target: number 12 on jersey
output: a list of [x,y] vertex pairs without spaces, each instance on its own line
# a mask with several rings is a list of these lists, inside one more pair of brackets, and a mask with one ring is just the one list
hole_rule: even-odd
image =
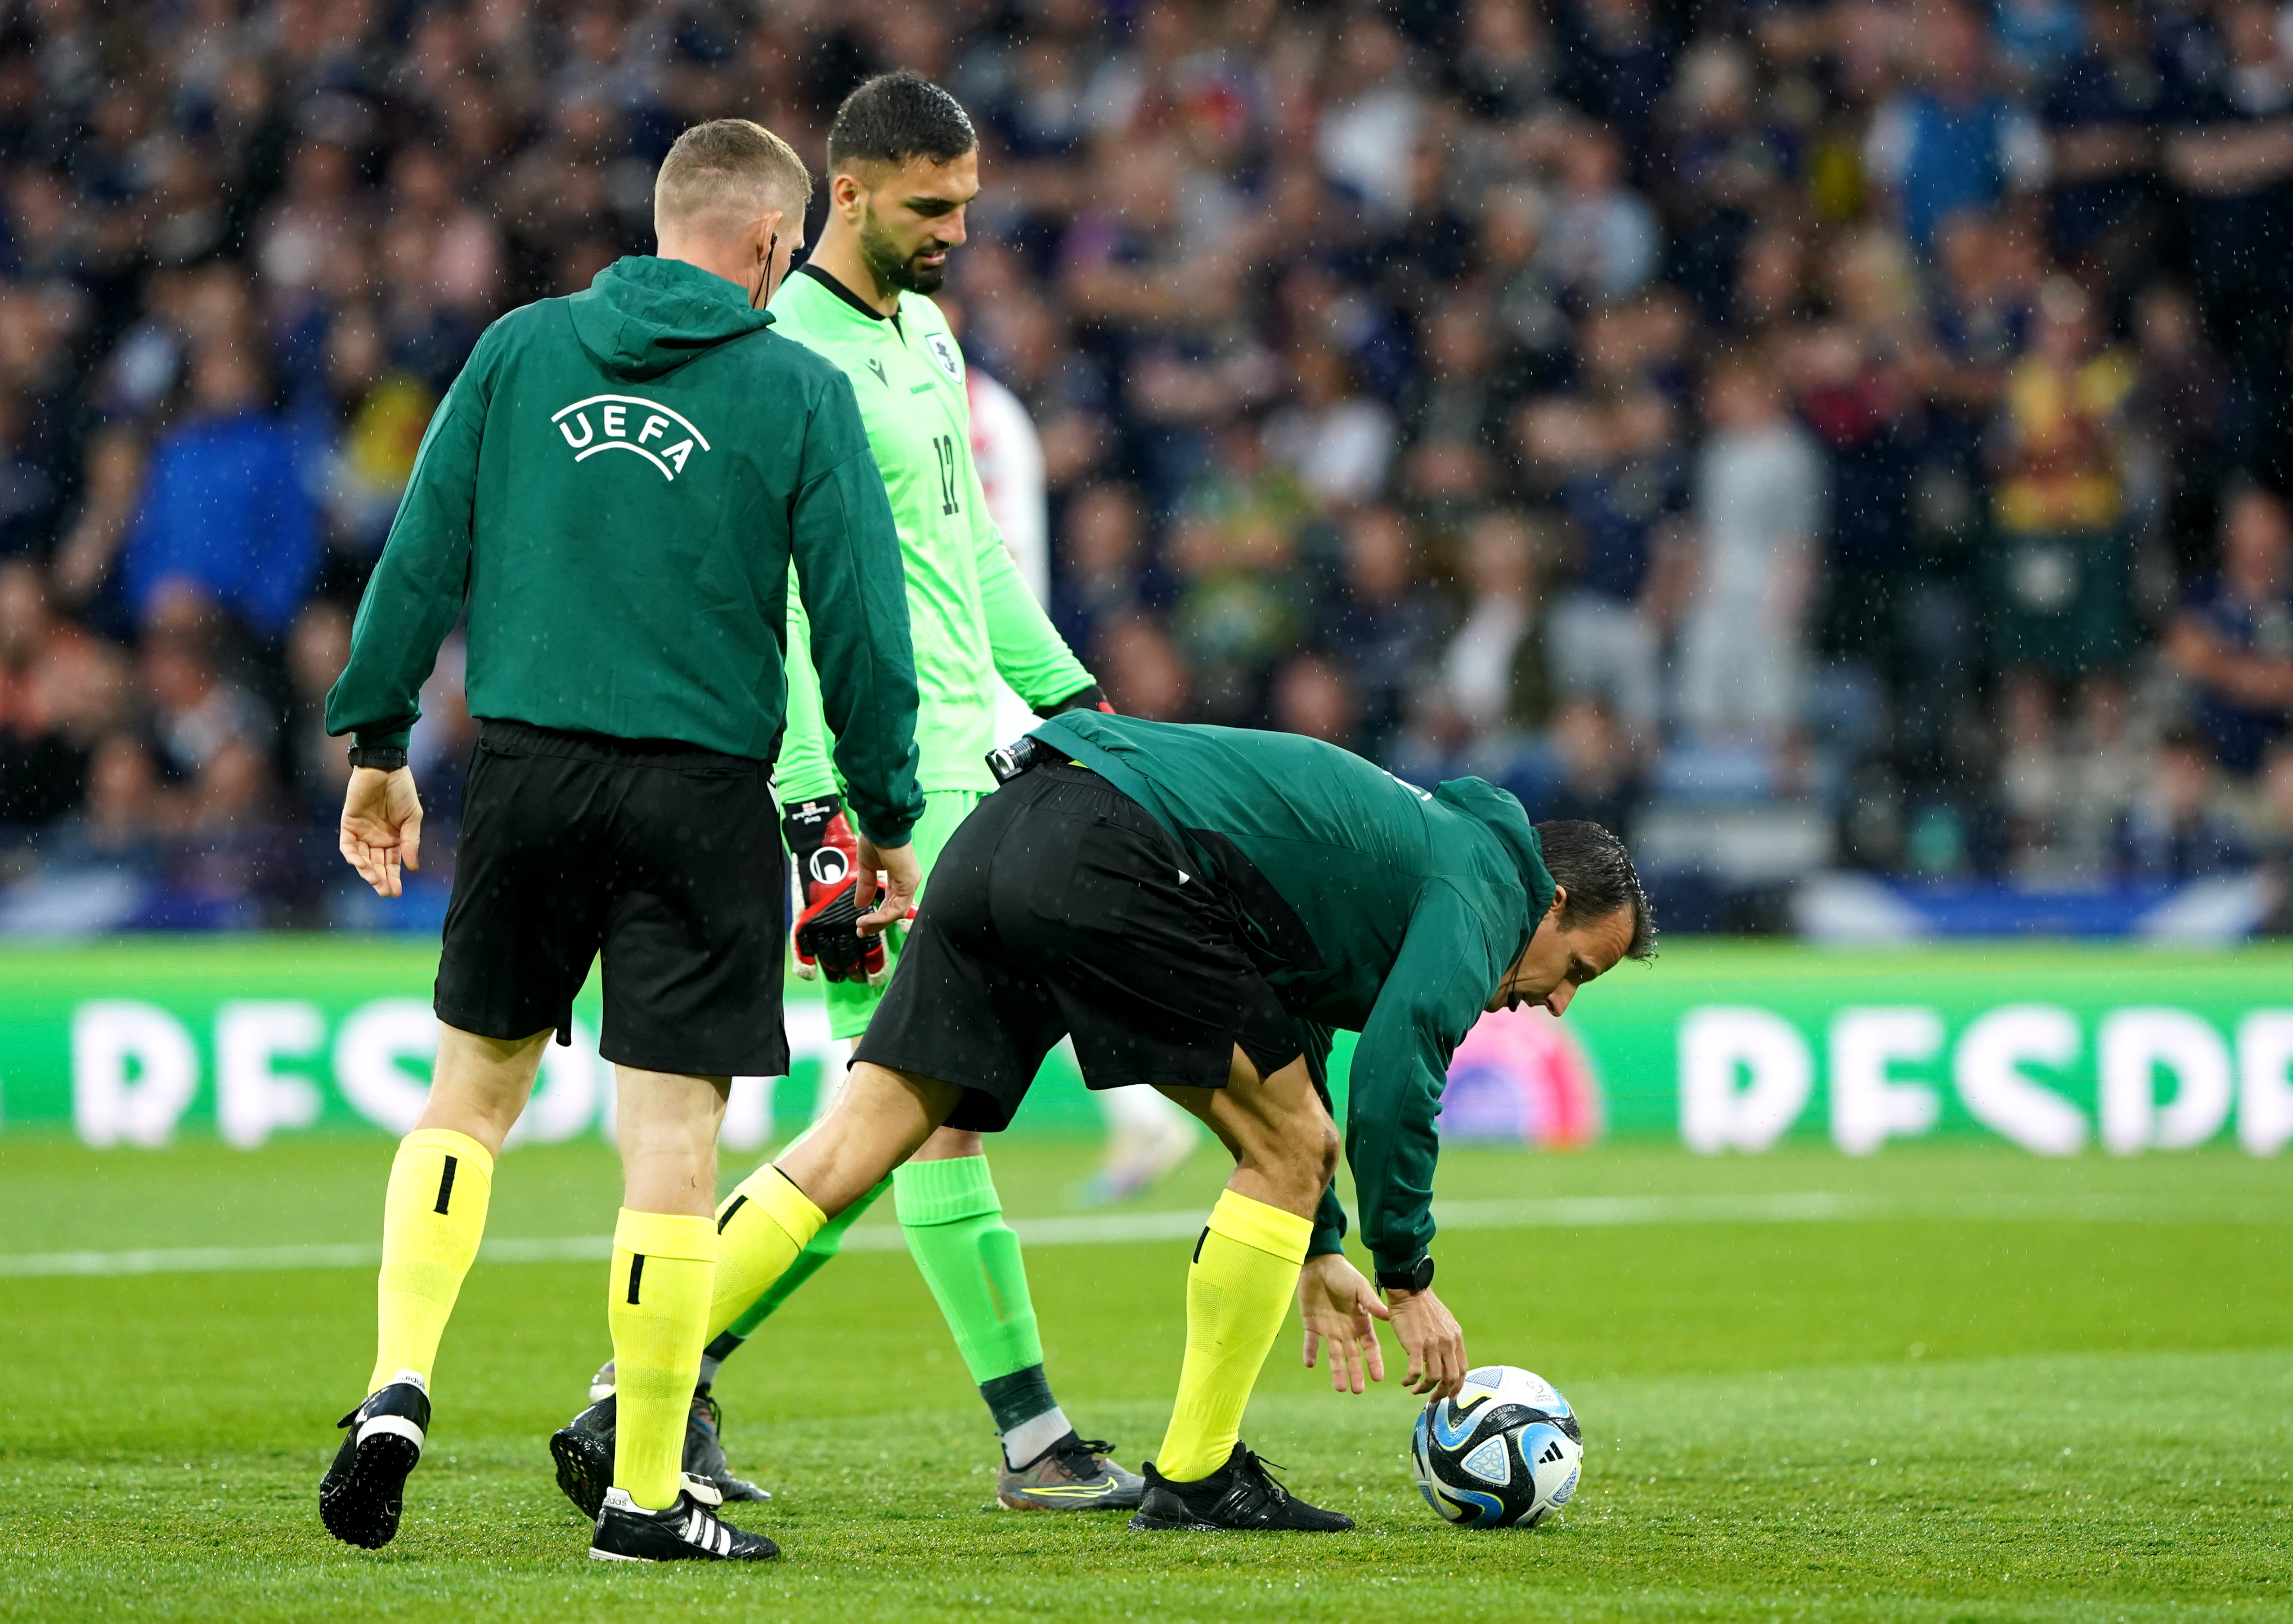
[[932,442],[937,456],[944,515],[953,515],[961,511],[958,496],[959,465],[955,440],[951,435],[934,436]]

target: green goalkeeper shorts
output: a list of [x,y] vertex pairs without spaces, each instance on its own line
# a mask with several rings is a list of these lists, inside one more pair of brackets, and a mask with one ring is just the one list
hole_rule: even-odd
[[[984,796],[984,792],[967,790],[927,791],[924,812],[911,832],[913,847],[928,886],[931,870],[949,838]],[[825,991],[832,1036],[839,1040],[856,1038],[864,1031],[881,998],[884,988],[869,986],[865,981],[826,982]],[[887,933],[887,971],[895,966],[903,930],[896,925]]]

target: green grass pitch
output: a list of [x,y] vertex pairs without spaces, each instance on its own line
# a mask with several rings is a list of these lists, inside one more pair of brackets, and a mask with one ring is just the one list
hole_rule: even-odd
[[[396,1544],[377,1555],[336,1545],[317,1522],[314,1486],[370,1359],[372,1273],[362,1267],[0,1281],[0,1619],[15,1620],[2293,1620],[2293,1168],[2222,1152],[2048,1164],[1997,1147],[1928,1144],[1858,1164],[1815,1149],[1709,1162],[1654,1146],[1552,1159],[1482,1150],[1444,1159],[1445,1198],[1852,1193],[1892,1202],[1851,1219],[1456,1230],[1440,1242],[1441,1281],[1478,1361],[1524,1363],[1559,1382],[1584,1417],[1587,1474],[1564,1523],[1529,1532],[1459,1534],[1418,1500],[1403,1455],[1414,1401],[1395,1389],[1341,1399],[1299,1365],[1294,1318],[1277,1342],[1245,1434],[1308,1498],[1352,1512],[1360,1530],[1336,1538],[1136,1536],[1117,1518],[995,1512],[987,1418],[911,1264],[895,1251],[852,1255],[812,1286],[728,1369],[721,1384],[732,1458],[779,1496],[744,1519],[782,1541],[786,1560],[758,1571],[601,1569],[584,1559],[585,1529],[552,1487],[543,1445],[604,1350],[600,1264],[479,1264],[441,1356],[436,1426]],[[243,1155],[209,1146],[96,1154],[47,1139],[0,1139],[0,1252],[373,1241],[389,1150],[378,1140],[319,1140]],[[1136,1462],[1157,1443],[1182,1345],[1183,1241],[1033,1247],[1029,1260],[1054,1383],[1072,1417]],[[617,1192],[609,1152],[587,1144],[511,1152],[500,1167],[490,1232],[539,1238],[607,1232]],[[1057,1215],[1094,1147],[1035,1141],[998,1150],[999,1178],[1014,1215]],[[1206,1152],[1147,1208],[1202,1210],[1222,1175]]]

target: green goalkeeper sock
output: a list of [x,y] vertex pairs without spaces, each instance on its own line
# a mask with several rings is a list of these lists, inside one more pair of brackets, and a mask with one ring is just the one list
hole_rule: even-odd
[[717,1365],[748,1337],[808,1280],[839,1255],[845,1233],[893,1184],[887,1178],[822,1227],[798,1255],[798,1258],[726,1331],[709,1344],[703,1359],[702,1380],[713,1379]]
[[976,1157],[904,1163],[895,1174],[895,1205],[912,1253],[940,1306],[975,1382],[982,1384],[1042,1362],[1041,1347],[1017,1238],[1005,1223],[985,1157]]
[[1005,1223],[986,1159],[978,1156],[906,1163],[896,1170],[894,1181],[897,1210],[912,1254],[934,1294],[975,1382],[978,1384],[1004,1439],[1009,1465],[1023,1467],[1070,1429],[1056,1404],[1041,1369],[1043,1355],[1017,1237]]

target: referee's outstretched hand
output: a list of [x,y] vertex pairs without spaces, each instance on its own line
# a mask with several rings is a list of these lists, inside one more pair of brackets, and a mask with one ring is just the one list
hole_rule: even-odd
[[396,897],[401,894],[401,868],[417,870],[422,812],[411,770],[404,767],[387,772],[370,767],[353,768],[347,788],[337,844],[344,857],[380,896]]
[[1339,1252],[1309,1256],[1300,1272],[1297,1297],[1304,1330],[1303,1364],[1314,1368],[1321,1347],[1327,1345],[1329,1372],[1334,1391],[1358,1394],[1365,1392],[1365,1380],[1382,1381],[1385,1375],[1383,1354],[1374,1330],[1374,1321],[1392,1317],[1369,1281]]
[[854,926],[861,936],[875,935],[892,924],[905,920],[912,913],[922,876],[912,844],[880,851],[864,834],[857,838],[857,872],[855,887],[855,902],[864,910]]
[[1392,1289],[1386,1292],[1391,1326],[1407,1357],[1406,1386],[1413,1392],[1430,1400],[1455,1396],[1470,1368],[1462,1331],[1454,1316],[1429,1287],[1421,1292]]

